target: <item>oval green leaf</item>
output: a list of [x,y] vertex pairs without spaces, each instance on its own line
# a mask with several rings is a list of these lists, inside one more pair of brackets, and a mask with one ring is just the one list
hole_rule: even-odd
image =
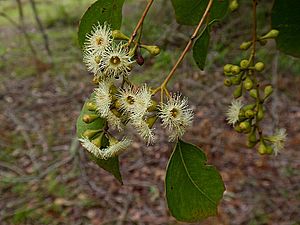
[[272,28],[279,30],[279,34],[277,38],[276,37],[277,48],[281,51],[285,53],[296,57],[300,57],[300,47],[299,43],[300,37],[300,0],[275,0],[272,11]]
[[[188,25],[197,25],[199,22],[208,4],[209,0],[171,0],[175,13],[176,19],[179,24]],[[212,7],[210,11],[210,20],[218,19],[219,20],[223,18],[226,14],[228,10],[229,5],[229,1],[227,0],[214,0]]]
[[189,143],[179,140],[172,154],[168,164],[166,175],[166,194],[168,206],[171,213],[177,220],[188,222],[197,222],[210,216],[217,215],[217,207],[225,189],[222,179],[216,168],[210,165],[206,165],[207,158],[201,149]]
[[[87,102],[92,101],[94,94],[92,94],[86,101],[77,120],[76,127],[77,137],[81,139],[83,132],[84,132],[89,129],[92,130],[102,129],[105,125],[106,124],[106,120],[102,118],[99,118],[95,120],[91,123],[85,123],[82,119],[83,115],[88,114],[86,113],[90,114],[93,113],[86,108]],[[118,157],[113,157],[106,160],[97,158],[93,155],[89,153],[88,153],[91,159],[100,167],[113,175],[116,179],[122,183],[122,177],[120,171],[119,165],[119,161]],[[103,142],[103,147],[108,145],[108,141],[105,137],[105,140],[101,142]]]
[[206,59],[207,57],[209,44],[210,40],[210,36],[208,28],[206,28],[200,36],[195,42],[194,46],[193,47],[193,57],[198,67],[202,70],[204,70]]
[[106,22],[111,25],[112,30],[113,29],[120,29],[122,21],[122,9],[124,1],[125,0],[98,0],[89,7],[82,17],[80,21],[78,33],[78,40],[81,47],[83,47],[85,40],[87,32],[88,34],[92,29],[93,25],[98,23],[102,24]]

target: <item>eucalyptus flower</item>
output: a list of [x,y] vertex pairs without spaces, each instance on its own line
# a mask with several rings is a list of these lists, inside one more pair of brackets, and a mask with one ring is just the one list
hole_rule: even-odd
[[95,53],[91,51],[86,50],[83,54],[83,61],[85,64],[89,72],[93,72],[91,73],[96,74],[99,72],[99,68],[101,59],[101,55]]
[[105,157],[105,152],[98,147],[89,140],[88,138],[84,137],[82,138],[79,139],[79,140],[81,144],[85,149],[96,157],[102,159],[106,158]]
[[108,116],[110,109],[110,108],[112,101],[112,97],[110,91],[110,87],[111,89],[112,82],[108,80],[106,80],[101,82],[100,82],[98,86],[95,90],[95,95],[94,99],[96,107],[96,111],[100,114],[101,117],[105,118]]
[[233,100],[226,113],[227,117],[228,124],[233,125],[235,125],[236,121],[237,123],[239,119],[239,114],[241,109],[243,106],[242,102],[240,101],[242,100]]
[[283,128],[276,130],[274,135],[268,137],[267,140],[271,142],[272,144],[273,151],[276,156],[277,156],[279,152],[283,149],[286,141],[287,136],[286,132],[287,131]]
[[193,113],[192,109],[190,109],[188,105],[187,98],[185,98],[181,99],[181,96],[175,94],[169,99],[167,103],[162,103],[161,107],[160,108],[159,116],[162,120],[162,126],[168,129],[169,133],[169,141],[175,141],[175,140],[183,135],[188,127],[191,126],[193,118]]
[[107,158],[114,157],[119,155],[127,149],[130,145],[132,141],[126,137],[119,141],[116,139],[112,137],[110,137],[109,140],[109,146],[103,149],[104,155],[105,160]]
[[105,22],[102,26],[98,21],[98,24],[94,25],[92,28],[92,32],[86,35],[86,40],[84,43],[84,49],[85,51],[89,51],[98,54],[102,54],[105,50],[105,49],[111,45],[113,39],[112,36],[112,32],[109,25],[106,23]]

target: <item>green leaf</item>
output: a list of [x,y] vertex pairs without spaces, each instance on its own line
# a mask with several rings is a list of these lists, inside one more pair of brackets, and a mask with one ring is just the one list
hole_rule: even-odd
[[272,11],[272,29],[276,29],[279,30],[279,34],[277,38],[276,37],[277,48],[281,51],[285,53],[296,57],[300,57],[300,47],[299,43],[300,37],[300,0],[275,0]]
[[[88,110],[86,106],[87,106],[87,102],[92,101],[94,94],[92,94],[86,101],[77,120],[76,126],[77,132],[77,138],[81,138],[84,131],[91,129],[89,130],[94,130],[101,129],[105,126],[106,122],[106,120],[102,118],[99,118],[95,120],[91,123],[85,123],[82,119],[83,115],[92,113],[94,112]],[[113,157],[106,160],[97,158],[93,155],[89,153],[88,153],[90,157],[97,165],[113,175],[114,177],[122,183],[122,178],[119,167],[119,161],[118,157]],[[108,145],[108,141],[106,137],[105,136],[103,141],[102,139],[102,146],[104,147]]]
[[201,70],[204,70],[205,64],[209,46],[210,36],[208,28],[207,27],[196,41],[193,47],[193,57],[196,63]]
[[[175,11],[176,19],[179,24],[188,25],[197,25],[199,22],[209,2],[209,0],[171,0],[172,2],[173,7]],[[212,7],[210,11],[210,20],[218,19],[222,19],[226,14],[228,9],[229,4],[229,0],[214,0]]]
[[78,40],[81,47],[83,47],[85,40],[87,32],[88,33],[92,30],[92,26],[98,22],[102,25],[105,21],[106,22],[111,25],[112,30],[113,29],[120,29],[122,21],[122,9],[124,1],[125,0],[98,0],[89,7],[82,17],[79,25],[78,36]]
[[207,158],[201,149],[189,143],[179,140],[172,154],[168,164],[166,175],[166,195],[169,209],[172,215],[179,221],[192,222],[197,222],[203,219],[217,214],[217,206],[223,195],[225,188],[221,177],[216,168],[210,165],[206,165]]

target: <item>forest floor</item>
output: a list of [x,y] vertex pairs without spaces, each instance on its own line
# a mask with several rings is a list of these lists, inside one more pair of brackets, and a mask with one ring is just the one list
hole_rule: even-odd
[[[28,47],[21,32],[4,18],[0,18],[0,224],[41,224],[146,225],[167,225],[186,224],[177,222],[168,212],[165,200],[164,183],[165,169],[173,147],[168,141],[163,132],[158,130],[160,139],[152,146],[147,146],[137,136],[129,150],[121,156],[121,167],[124,183],[123,186],[109,174],[90,161],[76,139],[75,123],[84,102],[94,87],[82,61],[81,52],[76,40],[77,23],[81,15],[91,1],[50,1],[37,1],[39,12],[49,38],[49,43],[52,53],[51,57],[46,54],[43,40],[36,26],[27,1],[23,1],[26,27],[37,54],[35,57]],[[288,135],[285,149],[277,156],[260,156],[255,149],[246,148],[244,135],[238,134],[226,123],[224,114],[232,98],[231,94],[232,90],[223,86],[222,66],[226,63],[238,62],[244,55],[237,49],[243,38],[248,37],[249,23],[236,29],[247,9],[247,5],[213,28],[211,49],[205,71],[198,70],[189,54],[176,73],[177,77],[169,84],[173,91],[179,91],[188,96],[195,113],[194,125],[183,138],[199,146],[206,152],[209,164],[215,165],[220,171],[226,186],[226,191],[219,208],[219,215],[197,224],[206,225],[300,225],[300,61],[277,52],[273,42],[258,52],[258,56],[264,61],[268,62],[264,79],[274,84],[276,92],[268,104],[268,114],[271,119],[267,120],[264,128],[269,132],[276,126],[286,128]],[[175,61],[189,36],[192,29],[175,24],[172,10],[165,0],[156,4],[150,14],[154,21],[146,20],[144,41],[162,46],[162,53],[156,59],[145,54],[145,66],[137,68],[133,71],[132,80],[137,83],[144,82],[156,87]],[[125,1],[123,29],[129,33],[134,27],[145,1]],[[4,12],[18,23],[18,11],[12,0],[1,0],[0,5],[0,12]],[[259,25],[263,34],[268,28],[264,25]],[[167,14],[166,18],[157,21],[160,14]],[[260,16],[269,16],[265,14],[262,8]]]

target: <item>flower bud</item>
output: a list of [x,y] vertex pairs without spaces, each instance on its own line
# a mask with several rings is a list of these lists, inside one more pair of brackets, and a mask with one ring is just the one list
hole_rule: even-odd
[[95,103],[91,102],[88,102],[86,105],[87,109],[90,111],[95,111],[97,107],[96,107]]
[[257,99],[258,97],[258,93],[257,89],[251,89],[249,93],[251,97]]
[[224,85],[228,87],[232,85],[232,83],[230,79],[226,78],[225,80],[224,78]]
[[141,45],[141,47],[147,50],[151,55],[155,56],[159,54],[160,52],[160,48],[157,46],[151,45],[153,46],[147,45]]
[[254,111],[252,110],[249,110],[245,111],[245,117],[248,118],[252,118],[254,115]]
[[129,40],[129,37],[127,36],[119,30],[113,30],[112,33],[113,38],[117,40]]
[[147,123],[149,128],[152,128],[156,121],[158,117],[156,116],[152,116],[154,117],[150,117],[146,120],[146,124]]
[[269,85],[265,87],[264,90],[264,99],[268,98],[272,93],[273,91],[273,89],[271,85]]
[[238,0],[232,0],[230,3],[229,8],[231,11],[235,11],[239,6],[238,2],[236,1]]
[[231,68],[231,72],[234,74],[236,74],[240,73],[240,67],[235,65],[234,64]]
[[258,107],[257,116],[256,117],[257,121],[259,121],[263,119],[264,117],[264,110],[262,104],[259,104]]
[[261,37],[259,38],[262,39],[272,39],[277,37],[279,33],[279,31],[275,29],[272,29],[272,30],[268,32],[268,33]]
[[242,60],[241,59],[240,66],[243,70],[244,69],[248,68],[249,64],[249,61],[246,59]]
[[82,120],[86,123],[90,123],[94,121],[98,118],[99,118],[99,116],[95,114],[84,114],[82,118]]
[[234,98],[239,98],[242,94],[242,84],[241,84],[234,90],[233,94]]
[[233,85],[239,85],[241,82],[241,76],[234,76],[236,77],[231,77],[230,80],[231,81]]
[[263,71],[265,67],[264,63],[262,62],[257,62],[255,65],[255,70],[259,72]]
[[240,45],[240,49],[242,50],[246,50],[249,49],[252,44],[252,41],[247,41],[249,42],[244,42]]
[[248,90],[252,89],[253,85],[253,80],[252,82],[251,78],[247,77],[244,82],[244,86],[246,90]]
[[254,128],[252,131],[248,136],[248,141],[252,143],[256,143],[257,142],[256,131]]
[[224,73],[231,73],[231,67],[234,65],[230,64],[226,64],[223,69],[224,71]]
[[87,130],[83,132],[83,136],[89,139],[90,139],[100,132],[102,131],[102,129],[98,129],[96,130]]
[[254,102],[253,104],[249,104],[244,106],[242,109],[245,111],[249,110],[253,110],[255,108],[256,104]]
[[242,130],[239,126],[238,124],[234,126],[234,130],[238,132],[239,133],[243,132],[242,131]]
[[248,140],[247,139],[247,144],[246,144],[248,148],[252,148],[258,143],[256,142],[251,142]]
[[99,136],[92,140],[91,142],[99,148],[102,146],[102,141],[104,133],[102,132]]
[[264,141],[260,141],[258,149],[258,152],[262,155],[266,154],[267,153],[267,149],[266,145]]
[[150,112],[156,111],[157,109],[157,102],[155,100],[151,100],[151,104],[152,103],[150,107],[148,107],[147,111]]
[[242,131],[246,131],[250,128],[251,128],[250,122],[248,121],[244,121],[240,123],[239,126]]

